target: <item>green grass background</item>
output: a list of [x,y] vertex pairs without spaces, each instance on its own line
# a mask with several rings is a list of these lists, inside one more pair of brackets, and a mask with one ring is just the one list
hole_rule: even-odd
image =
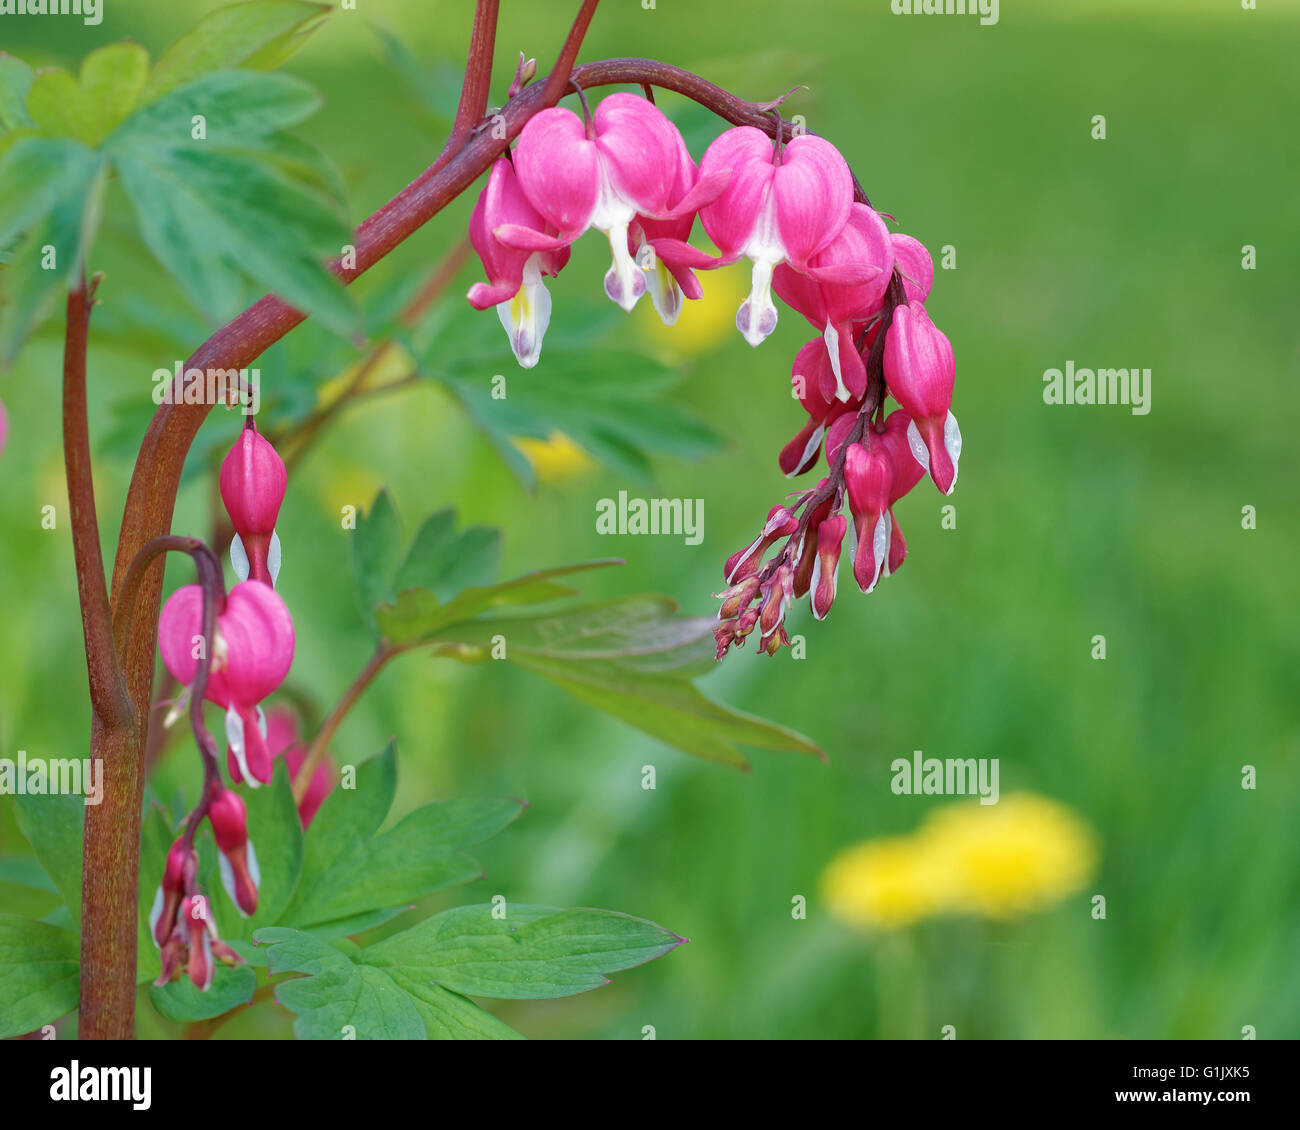
[[[846,582],[828,622],[796,613],[808,658],[733,656],[702,684],[709,695],[807,732],[826,748],[830,762],[758,753],[748,776],[693,761],[513,670],[408,657],[391,667],[345,724],[334,747],[340,760],[364,760],[397,735],[403,811],[436,796],[512,794],[533,802],[520,822],[479,852],[489,877],[424,907],[506,898],[621,909],[657,920],[692,943],[583,997],[498,1010],[528,1036],[660,1037],[936,1037],[951,1023],[960,1037],[1179,1037],[1300,1036],[1300,859],[1297,852],[1297,333],[1298,12],[1281,4],[1004,2],[997,27],[958,17],[893,17],[886,0],[801,4],[606,0],[581,56],[647,55],[689,66],[755,100],[807,83],[786,105],[841,148],[878,206],[933,248],[956,246],[957,270],[938,272],[929,309],[956,345],[958,414],[965,439],[955,532],[940,529],[941,498],[925,483],[898,508],[910,549],[905,569],[867,598]],[[788,310],[772,339],[754,352],[734,332],[685,356],[681,396],[728,438],[727,450],[696,464],[662,462],[650,487],[602,470],[527,494],[446,395],[425,387],[348,412],[292,480],[280,523],[286,566],[279,586],[299,624],[295,681],[328,708],[367,656],[335,505],[389,483],[408,524],[445,503],[506,530],[506,572],[615,554],[627,568],[589,580],[591,593],[670,592],[692,614],[711,614],[722,563],[788,489],[774,457],[800,420],[787,388],[790,360],[810,331]],[[1090,887],[1053,910],[1007,924],[941,921],[890,938],[861,938],[830,920],[816,897],[821,867],[844,844],[914,828],[933,801],[890,793],[888,763],[917,749],[931,756],[1000,757],[1002,790],[1032,789],[1071,805],[1098,831],[1103,861]],[[52,319],[0,382],[13,425],[0,490],[0,753],[80,757],[89,727],[59,441],[59,319]],[[302,129],[343,167],[358,220],[413,178],[441,148],[364,25],[382,23],[424,60],[458,62],[467,36],[469,4],[408,2],[338,12],[290,67],[323,90],[325,108]],[[131,36],[158,53],[205,5],[110,0],[98,30],[70,21],[0,21],[0,46],[36,63],[69,63],[99,44]],[[705,542],[595,535],[594,501],[619,491],[705,499]],[[1044,406],[1041,372],[1065,364],[1152,368],[1153,411]],[[548,66],[577,3],[503,1],[494,98],[501,99],[519,48]],[[177,301],[156,265],[132,242],[116,195],[94,265],[108,270],[103,300]],[[114,402],[148,395],[157,359],[145,349],[93,344],[92,436],[111,432]],[[463,233],[469,196],[425,228],[372,274],[422,273]],[[558,312],[599,291],[604,255],[593,234],[552,289]],[[100,461],[97,486],[108,553],[132,463],[115,453]],[[288,1016],[264,1004],[223,1029],[221,1036],[286,1036]],[[192,481],[177,505],[176,532],[206,530],[208,490]],[[184,741],[160,773],[161,792],[192,780]],[[500,370],[513,380],[546,381],[548,364],[520,374],[501,335]],[[25,851],[7,802],[0,802],[2,850]],[[640,309],[623,331],[649,348],[663,344]],[[171,1030],[143,1007],[141,1036]],[[60,508],[57,530],[39,529],[44,504]],[[1107,140],[1090,139],[1092,115],[1107,115]],[[1089,917],[1091,895],[1107,896],[1106,921]],[[1258,270],[1241,270],[1244,244],[1258,247]],[[791,918],[793,896],[809,897],[808,920]],[[1089,658],[1094,634],[1107,637],[1106,661]],[[1244,505],[1257,507],[1258,530],[1241,529]],[[642,766],[657,768],[657,790],[641,789]],[[1257,790],[1240,787],[1245,764],[1258,768]]]

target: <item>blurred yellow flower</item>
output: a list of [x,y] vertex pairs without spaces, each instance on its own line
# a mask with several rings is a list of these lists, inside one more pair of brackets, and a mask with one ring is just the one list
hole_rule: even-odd
[[749,263],[743,262],[722,269],[697,272],[704,292],[699,300],[685,301],[676,324],[670,327],[664,325],[647,300],[640,303],[640,328],[651,344],[664,353],[680,357],[694,357],[714,348],[732,334],[739,336],[736,326],[736,312],[747,294],[749,282]]
[[531,463],[540,481],[548,483],[563,482],[579,476],[595,464],[590,456],[568,436],[555,430],[544,440],[522,437],[513,437],[512,441]]
[[935,810],[920,831],[952,872],[952,908],[1001,919],[1047,907],[1080,888],[1093,874],[1097,860],[1096,840],[1090,828],[1071,810],[1051,800],[1030,794],[1007,796],[996,805],[956,804]]
[[947,913],[967,913],[1002,919],[1043,909],[1081,888],[1095,870],[1098,853],[1094,833],[1073,811],[1049,799],[1030,794],[1007,796],[993,806],[968,801],[944,806],[932,812],[913,835],[872,840],[842,851],[824,870],[821,890],[833,914],[847,922],[868,928],[887,929],[908,925],[923,917]]
[[946,878],[915,838],[899,836],[872,840],[842,851],[826,868],[822,877],[822,894],[834,915],[853,924],[887,929],[905,926],[942,910]]

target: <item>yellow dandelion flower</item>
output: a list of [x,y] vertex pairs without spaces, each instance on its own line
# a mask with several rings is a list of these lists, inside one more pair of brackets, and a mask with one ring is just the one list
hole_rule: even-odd
[[935,811],[920,829],[919,836],[951,873],[951,909],[1002,919],[1042,909],[1080,889],[1094,873],[1097,860],[1096,840],[1090,828],[1070,809],[1046,798],[1030,794],[1007,795],[994,805],[967,803],[948,805]]
[[526,437],[513,437],[512,441],[531,463],[540,481],[548,483],[556,483],[570,480],[581,475],[594,465],[590,456],[568,436],[554,430],[545,441]]
[[928,917],[946,914],[976,914],[1001,920],[1046,908],[1081,888],[1095,871],[1098,853],[1094,833],[1073,811],[1051,800],[1029,794],[1016,794],[988,806],[971,801],[936,808],[912,835],[877,838],[844,850],[831,861],[822,875],[822,895],[833,915],[852,925],[882,930],[901,928]]
[[823,873],[821,884],[823,897],[834,915],[849,924],[865,928],[894,929],[909,925],[942,909],[947,891],[947,876],[912,835],[872,840],[845,850],[833,859]]

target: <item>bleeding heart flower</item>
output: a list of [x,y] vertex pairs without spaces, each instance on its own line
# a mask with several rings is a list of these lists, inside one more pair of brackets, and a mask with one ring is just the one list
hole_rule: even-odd
[[889,514],[889,494],[892,483],[892,469],[890,459],[882,444],[868,442],[851,444],[847,450],[844,469],[849,505],[854,521],[856,544],[854,559],[854,577],[863,592],[870,593],[877,584],[888,555],[891,526]]
[[588,123],[561,106],[543,110],[529,120],[520,135],[513,159],[523,193],[536,210],[558,234],[556,242],[569,243],[591,227],[608,234],[613,262],[604,279],[607,296],[630,312],[646,289],[646,279],[631,256],[628,239],[629,227],[638,215],[653,219],[671,219],[691,213],[725,183],[725,174],[697,184],[683,197],[679,196],[681,138],[676,128],[649,100],[623,92],[605,97]]
[[157,890],[150,915],[151,934],[159,948],[164,946],[175,928],[180,903],[186,892],[193,884],[198,865],[197,854],[180,838],[173,843],[167,855],[162,880]]
[[207,814],[219,852],[219,865],[223,886],[241,914],[247,917],[255,913],[257,907],[260,870],[256,853],[247,833],[247,821],[245,805],[238,795],[229,789],[220,788],[210,802]]
[[950,410],[955,377],[955,357],[949,339],[933,325],[922,303],[910,303],[895,309],[884,347],[883,360],[885,381],[891,393],[913,421],[908,431],[911,449],[918,462],[927,470],[942,493],[951,494],[956,482],[961,446],[961,434],[955,417]]
[[[227,596],[225,608],[218,615],[205,698],[226,709],[226,731],[229,744],[228,765],[233,781],[247,780],[252,787],[271,781],[271,758],[266,745],[258,703],[278,688],[292,665],[295,644],[294,627],[286,605],[271,587],[254,580],[236,584]],[[179,588],[164,605],[159,622],[159,649],[166,667],[179,682],[187,686],[193,682],[202,645],[203,590],[197,584]]]
[[[675,324],[683,304],[683,298],[696,300],[702,297],[702,288],[693,271],[719,266],[722,261],[690,245],[688,241],[695,221],[695,212],[689,211],[682,215],[665,220],[638,213],[629,230],[629,250],[645,272],[653,306],[666,326]],[[690,198],[699,183],[698,170],[682,138],[678,133],[677,174],[672,196],[679,200]]]
[[241,581],[254,580],[273,586],[280,570],[281,552],[275,526],[286,490],[287,474],[285,464],[270,442],[258,433],[251,417],[223,461],[219,481],[221,496],[236,532],[230,548],[232,563]]
[[[894,251],[887,228],[879,215],[866,204],[854,203],[842,231],[821,251],[811,257],[808,273],[786,263],[775,267],[772,284],[778,296],[822,332],[834,385],[820,388],[824,398],[846,402],[863,398],[868,380],[864,362],[857,348],[855,326],[879,311],[894,268]],[[870,273],[868,280],[854,286],[821,280],[853,266]]]
[[520,366],[530,368],[537,364],[551,312],[551,298],[542,281],[542,275],[556,276],[569,259],[568,243],[555,239],[556,231],[529,202],[521,188],[512,162],[503,156],[493,164],[488,181],[477,200],[469,224],[470,239],[483,264],[489,283],[475,283],[468,292],[469,303],[481,311],[494,305]]
[[853,264],[827,269],[813,269],[809,260],[833,241],[847,222],[853,200],[852,174],[842,156],[828,141],[809,135],[795,137],[781,149],[759,129],[743,125],[724,132],[709,146],[700,163],[701,180],[709,180],[729,171],[729,181],[715,200],[700,207],[701,223],[728,263],[745,256],[753,262],[751,293],[737,312],[737,326],[750,344],[756,346],[774,330],[778,314],[770,293],[774,267],[786,262],[826,280],[849,284],[870,281],[866,265]]

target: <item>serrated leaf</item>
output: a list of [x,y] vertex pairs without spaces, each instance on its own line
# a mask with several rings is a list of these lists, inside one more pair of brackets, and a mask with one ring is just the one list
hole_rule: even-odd
[[301,872],[294,899],[283,916],[284,922],[297,923],[296,907],[311,896],[323,878],[337,863],[345,861],[374,836],[386,817],[396,793],[396,756],[394,744],[390,742],[383,752],[359,766],[352,790],[336,787],[328,794],[305,834]]
[[76,1008],[79,997],[79,940],[75,932],[45,923],[6,914],[0,917],[0,1010],[0,1040],[36,1030]]
[[144,97],[151,101],[194,76],[220,68],[241,67],[268,69],[279,65],[294,53],[331,10],[331,5],[284,0],[259,0],[253,3],[236,4],[211,13],[169,47],[158,60],[149,77]]
[[[191,80],[133,113],[108,139],[111,150],[189,150],[197,146],[238,147],[298,124],[317,111],[322,97],[307,83],[292,76],[239,70],[220,70]],[[193,133],[195,116],[204,118],[204,140],[195,140]]]
[[273,976],[294,971],[307,976],[282,981],[275,986],[275,1000],[295,1014],[294,1035],[300,1039],[423,1039],[426,1035],[425,1024],[414,1002],[384,971],[359,964],[352,957],[324,941],[297,930],[274,927],[259,930],[255,939],[259,945],[270,945],[269,970]]
[[83,798],[65,794],[49,794],[39,795],[21,794],[14,797],[19,828],[32,847],[34,853],[75,917],[79,920],[81,904],[82,849],[85,807]]
[[43,71],[34,78],[27,99],[27,110],[33,122],[44,131],[55,136],[70,137],[92,147],[98,146],[126,117],[135,105],[143,89],[149,66],[148,52],[139,44],[126,41],[97,49],[84,58],[77,79],[61,67]]
[[400,522],[390,493],[386,487],[380,490],[367,513],[357,516],[357,524],[351,535],[351,552],[353,572],[360,609],[369,626],[375,627],[374,607],[392,597],[392,584],[403,539]]
[[255,993],[257,977],[254,970],[243,964],[232,967],[217,962],[212,982],[207,990],[201,991],[184,975],[178,980],[162,986],[151,986],[150,993],[153,1004],[164,1017],[176,1023],[184,1023],[216,1017],[249,1002]]
[[691,680],[715,666],[711,619],[678,617],[676,603],[665,596],[644,595],[588,603],[516,617],[484,616],[440,626],[420,637],[442,655],[471,660],[483,657],[500,639],[506,661],[547,679],[576,698],[690,754],[742,769],[748,764],[738,745],[824,757],[820,748],[804,736],[769,721],[737,711],[708,699]]
[[420,527],[403,563],[398,569],[391,587],[397,591],[409,588],[424,588],[441,601],[447,600],[471,584],[491,583],[499,569],[501,553],[501,533],[496,527],[472,526],[460,532],[455,531],[455,510],[447,509],[430,516]]
[[114,160],[146,244],[199,308],[214,319],[229,316],[239,303],[243,275],[342,335],[358,328],[360,315],[346,289],[321,265],[325,250],[336,250],[350,237],[346,225],[325,203],[289,181],[277,168],[247,152],[215,148],[203,151],[165,150],[115,151]]
[[65,139],[25,137],[17,140],[0,158],[0,249],[9,246],[17,235],[38,225],[60,201],[66,199],[88,183],[98,162],[91,150],[77,142]]
[[427,639],[446,626],[471,619],[495,608],[545,602],[578,594],[572,586],[560,584],[552,579],[588,570],[624,564],[620,559],[605,559],[535,571],[498,584],[465,588],[444,605],[432,593],[422,589],[407,589],[399,593],[395,601],[376,608],[376,617],[381,635],[394,646],[410,646]]
[[610,911],[587,909],[563,910],[549,907],[509,904],[502,919],[496,916],[492,905],[455,908],[432,917],[363,951],[361,959],[366,965],[400,969],[403,975],[467,995],[514,999],[539,999],[566,996],[596,988],[608,982],[607,975],[648,962],[679,946],[685,940],[649,921]]
[[34,78],[34,71],[28,64],[13,56],[0,51],[0,130],[16,130],[34,127],[26,108],[26,99]]
[[[49,194],[49,210],[21,241],[6,270],[5,286],[8,299],[0,312],[0,362],[9,363],[34,328],[73,281],[79,279],[99,224],[106,174],[104,161],[78,146],[77,157],[68,165],[69,178]],[[82,179],[71,179],[74,173]]]
[[[319,106],[319,97],[309,85],[287,76],[220,70],[190,82],[131,115],[107,140],[105,147],[119,173],[145,243],[195,305],[214,320],[229,317],[240,306],[245,278],[313,316],[334,332],[347,335],[360,328],[360,311],[344,287],[324,266],[324,260],[351,239],[351,231],[334,198],[336,189],[304,143],[281,138],[277,132],[304,119]],[[204,118],[205,137],[194,139],[192,121],[198,114]]]

